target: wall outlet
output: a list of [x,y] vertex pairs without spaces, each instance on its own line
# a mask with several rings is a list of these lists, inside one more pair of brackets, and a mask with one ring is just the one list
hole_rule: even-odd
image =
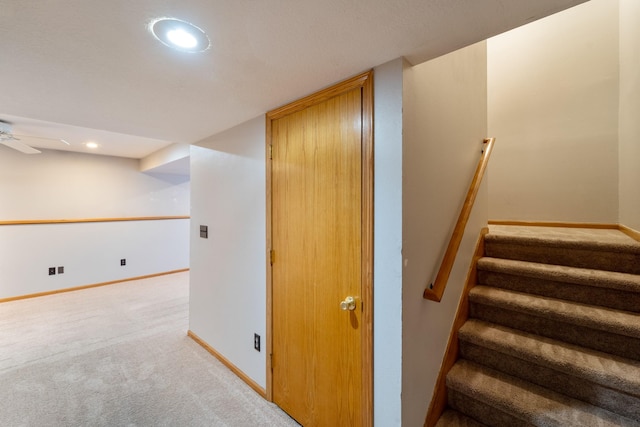
[[48,274],[51,275],[55,275],[56,273],[56,268],[54,267],[49,267],[48,270]]
[[120,261],[120,265],[122,266],[126,266],[126,259],[121,259]]
[[58,266],[57,269],[57,273],[60,274],[64,274],[64,266]]
[[254,349],[259,352],[260,352],[260,335],[256,334],[254,334]]

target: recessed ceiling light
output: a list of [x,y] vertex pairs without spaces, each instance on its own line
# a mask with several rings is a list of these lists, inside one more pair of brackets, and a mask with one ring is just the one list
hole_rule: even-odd
[[210,44],[209,38],[203,30],[188,22],[172,18],[161,18],[152,22],[149,27],[154,36],[161,42],[168,46],[178,50],[190,52],[200,52],[209,48]]
[[87,148],[91,149],[95,149],[98,148],[99,145],[97,143],[93,142],[87,142],[84,144]]

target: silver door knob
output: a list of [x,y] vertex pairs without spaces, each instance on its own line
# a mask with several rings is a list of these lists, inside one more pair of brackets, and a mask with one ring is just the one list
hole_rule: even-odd
[[351,311],[355,310],[356,306],[355,299],[351,296],[349,296],[345,298],[345,300],[340,303],[340,308],[344,311]]

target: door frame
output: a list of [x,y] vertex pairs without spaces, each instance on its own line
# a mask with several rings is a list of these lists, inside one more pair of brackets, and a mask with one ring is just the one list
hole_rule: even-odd
[[272,214],[271,123],[275,120],[357,88],[361,88],[362,100],[362,184],[361,193],[362,201],[361,210],[362,226],[361,269],[362,273],[361,294],[363,311],[361,340],[362,356],[362,414],[363,426],[373,426],[373,207],[374,181],[373,158],[374,152],[373,129],[373,71],[368,71],[330,87],[266,113],[266,208],[267,216],[266,233],[266,267],[267,271],[266,308],[266,369],[266,396],[268,401],[273,401],[272,340],[272,229]]

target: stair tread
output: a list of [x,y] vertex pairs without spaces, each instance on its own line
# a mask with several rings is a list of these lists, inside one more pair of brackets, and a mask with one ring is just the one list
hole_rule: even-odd
[[560,227],[503,225],[489,225],[489,233],[485,235],[485,242],[502,242],[506,241],[532,243],[544,245],[550,245],[571,248],[581,247],[596,250],[607,250],[620,251],[640,254],[640,243],[618,229],[603,229]]
[[436,427],[485,427],[485,425],[478,422],[460,413],[460,412],[449,409],[443,413],[436,424]]
[[465,360],[460,360],[452,368],[447,376],[447,386],[453,390],[463,394],[501,411],[511,414],[526,423],[536,425],[559,425],[612,426],[639,427],[640,423],[583,402],[481,366]]
[[593,269],[554,265],[526,261],[502,259],[502,258],[483,257],[478,260],[477,266],[478,270],[522,276],[559,282],[568,283],[640,293],[640,275],[627,273],[607,271]]
[[542,315],[551,319],[635,338],[640,338],[640,314],[611,309],[529,294],[492,287],[479,285],[472,288],[469,294],[469,300],[473,302],[534,315]]
[[475,319],[469,319],[459,331],[459,339],[508,355],[522,359],[571,375],[583,378],[609,388],[613,388],[634,396],[640,397],[640,362],[627,359],[569,344],[563,342]]
[[[511,226],[491,225],[485,239],[485,256],[477,261],[478,280],[483,282],[469,291],[470,312],[476,319],[469,319],[458,332],[462,357],[447,374],[449,401],[452,408],[485,424],[553,426],[575,425],[602,426],[640,426],[640,412],[636,408],[640,398],[640,361],[637,356],[640,346],[640,242],[617,229],[583,229],[567,227]],[[460,415],[450,412],[451,422],[441,425],[453,425]]]

